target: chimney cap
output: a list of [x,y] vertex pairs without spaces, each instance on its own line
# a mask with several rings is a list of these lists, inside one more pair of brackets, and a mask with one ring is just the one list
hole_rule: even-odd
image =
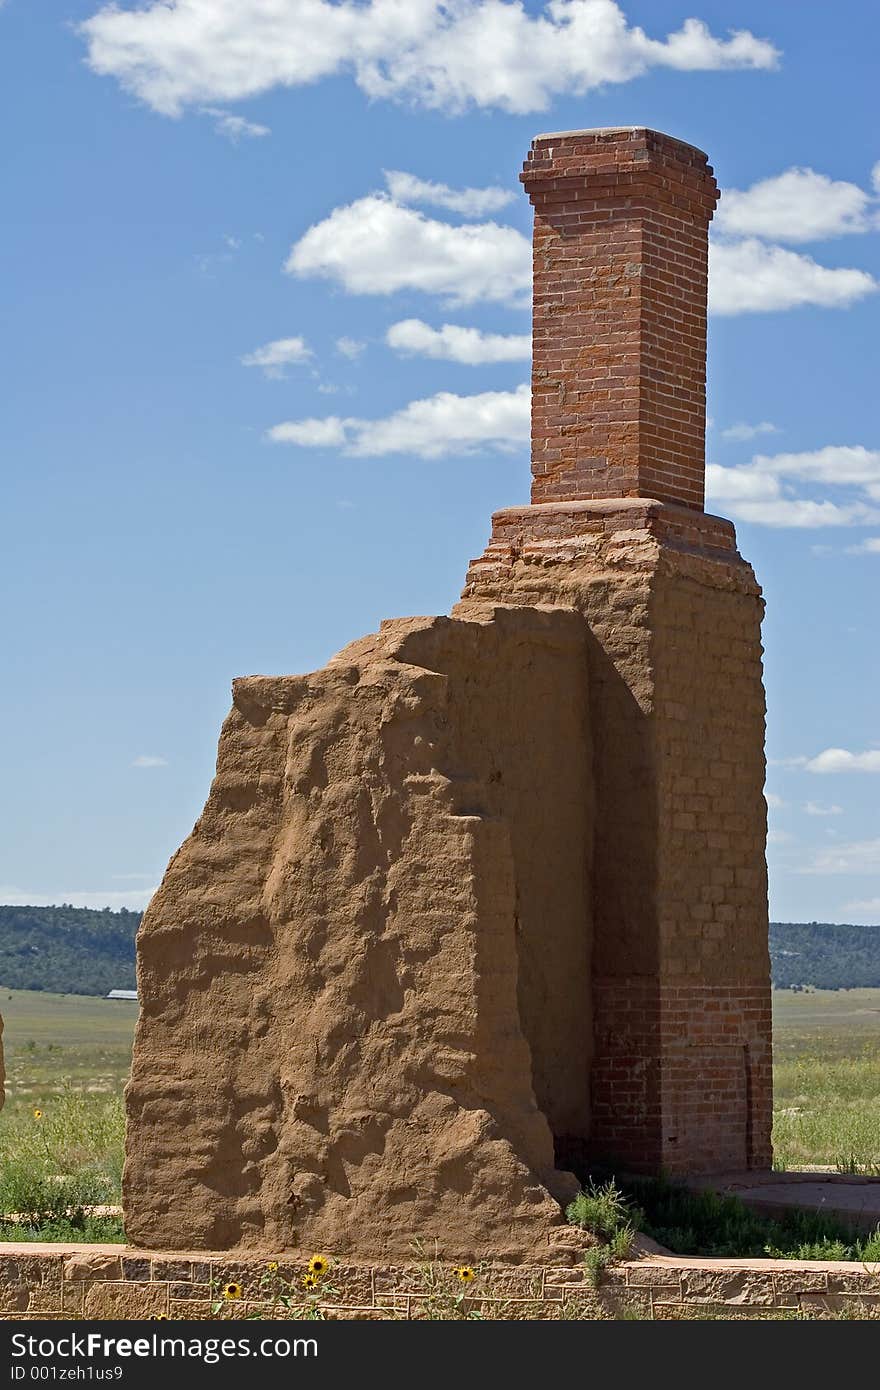
[[540,133],[533,137],[532,145],[549,140],[559,140],[580,137],[592,137],[614,135],[634,136],[639,135],[652,136],[670,144],[679,146],[708,160],[708,154],[697,146],[650,127],[632,126],[617,126],[568,130]]

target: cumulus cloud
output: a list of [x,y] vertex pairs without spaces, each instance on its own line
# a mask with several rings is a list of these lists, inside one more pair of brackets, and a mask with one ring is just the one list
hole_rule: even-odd
[[331,447],[340,448],[348,442],[349,430],[356,422],[344,420],[338,417],[332,416],[320,418],[310,418],[298,421],[284,422],[268,430],[268,437],[272,442],[317,448]]
[[783,453],[772,456],[757,455],[753,462],[754,466],[783,478],[790,478],[836,486],[852,486],[862,488],[868,497],[880,503],[880,450],[870,450],[862,446],[827,446],[818,450],[799,453]]
[[786,804],[782,797],[777,794],[770,792],[765,792],[765,800],[769,809],[780,809],[785,808]]
[[[713,506],[720,503],[733,518],[770,526],[806,528],[876,524],[880,518],[880,452],[860,446],[829,446],[819,450],[770,456],[757,455],[747,464],[731,468],[709,463],[706,472],[707,491]],[[794,495],[798,486],[845,488],[855,491],[856,497],[840,502]]]
[[725,189],[715,220],[716,229],[727,234],[759,237],[776,241],[806,242],[866,231],[876,224],[873,195],[853,183],[834,180],[809,168],[792,168],[779,175],[762,180],[746,190]]
[[272,341],[242,357],[241,361],[244,366],[261,368],[268,377],[278,378],[283,376],[285,367],[305,363],[314,355],[302,337],[297,336]]
[[688,18],[679,29],[657,40],[629,22],[616,0],[549,0],[538,14],[529,14],[519,0],[344,0],[151,0],[137,7],[106,4],[80,26],[93,72],[115,77],[123,87],[163,114],[175,116],[192,104],[223,103],[254,96],[277,87],[294,87],[349,72],[368,97],[403,100],[430,108],[459,112],[478,106],[520,114],[545,109],[557,95],[581,95],[601,85],[626,82],[657,66],[685,71],[774,68],[780,55],[772,43],[740,29],[718,39],[700,19]]
[[807,814],[814,817],[822,817],[837,816],[843,814],[843,808],[837,805],[826,805],[813,801],[807,801],[804,806],[804,809]]
[[386,333],[386,342],[394,350],[402,355],[420,356],[472,365],[527,360],[531,357],[531,339],[529,335],[494,334],[472,327],[444,324],[438,330],[418,319],[407,319],[391,325]]
[[157,755],[150,755],[145,754],[137,756],[132,762],[131,767],[142,769],[168,766],[168,760],[164,757]]
[[488,392],[467,396],[441,392],[429,398],[414,401],[387,417],[375,420],[333,417],[286,422],[273,427],[268,433],[270,441],[306,447],[335,447],[351,457],[373,457],[403,453],[429,459],[451,454],[469,454],[484,449],[509,450],[527,443],[530,417],[530,394],[528,386],[523,385],[513,392]]
[[[292,247],[285,268],[290,275],[322,277],[334,281],[353,294],[385,294],[412,289],[445,297],[452,304],[468,304],[479,300],[525,303],[531,287],[531,247],[527,238],[514,228],[491,221],[454,225],[430,217],[383,194],[371,194],[332,211],[326,218],[312,226]],[[878,289],[878,282],[867,272],[858,269],[828,268],[799,253],[752,239],[736,242],[714,242],[710,248],[709,311],[723,315],[791,309],[805,305],[843,308]]]
[[527,293],[531,282],[531,249],[529,241],[517,230],[491,222],[451,225],[428,217],[414,209],[398,205],[384,195],[370,195],[332,211],[328,217],[313,226],[293,245],[284,268],[291,275],[320,277],[336,282],[354,294],[387,294],[402,290],[417,290],[446,297],[453,304],[466,304],[480,300],[513,301]]
[[857,753],[841,748],[829,748],[806,761],[804,766],[807,771],[818,774],[859,772],[864,773],[880,773],[880,749],[872,749]]
[[851,547],[847,547],[847,553],[854,554],[876,554],[880,555],[880,537],[872,537],[865,540],[859,544]]
[[742,422],[733,425],[721,431],[721,438],[734,442],[748,441],[761,435],[778,433],[780,429],[774,424],[766,420],[756,424],[750,424]]
[[712,241],[709,254],[709,308],[712,313],[730,316],[748,312],[767,312],[809,305],[837,308],[846,307],[880,288],[877,280],[866,271],[852,268],[827,268],[806,255],[750,237],[739,241]]
[[512,202],[516,194],[512,191],[497,187],[454,189],[445,184],[424,180],[412,174],[400,171],[385,171],[385,177],[389,192],[394,201],[404,204],[425,204],[439,207],[468,216],[479,217],[498,210]]
[[215,131],[235,144],[239,143],[243,139],[258,138],[268,136],[271,132],[270,128],[264,125],[253,122],[215,107],[201,107],[202,113],[213,118]]

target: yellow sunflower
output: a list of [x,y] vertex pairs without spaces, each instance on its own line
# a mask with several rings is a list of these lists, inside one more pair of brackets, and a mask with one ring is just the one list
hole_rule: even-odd
[[43,1118],[43,1111],[39,1107],[35,1107],[32,1112],[34,1119],[38,1121]]
[[308,1272],[319,1279],[326,1273],[329,1268],[330,1261],[325,1255],[317,1254],[311,1257],[308,1264]]
[[307,1273],[302,1276],[302,1286],[307,1289],[310,1290],[317,1288],[319,1284],[319,1279],[315,1274]]
[[270,1273],[275,1273],[279,1270],[279,1265],[277,1261],[271,1261],[267,1263],[267,1271]]
[[168,1320],[168,1315],[164,1313],[157,1313],[149,1315],[149,1320]]
[[240,1284],[233,1282],[229,1282],[223,1289],[223,1298],[230,1300],[235,1300],[241,1298],[242,1294],[242,1288]]
[[475,1272],[473,1268],[469,1266],[461,1266],[454,1269],[454,1274],[460,1282],[465,1284],[472,1282],[475,1278]]

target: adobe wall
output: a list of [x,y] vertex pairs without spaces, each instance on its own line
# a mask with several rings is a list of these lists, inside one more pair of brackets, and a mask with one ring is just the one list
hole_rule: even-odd
[[592,1036],[590,1005],[592,793],[584,627],[575,614],[515,607],[480,614],[472,621],[413,619],[387,623],[310,676],[241,679],[220,739],[217,772],[204,813],[172,861],[137,937],[141,1005],[129,1090],[124,1200],[128,1238],[153,1247],[308,1246],[376,1256],[409,1255],[413,1238],[438,1242],[452,1257],[554,1258],[554,1235],[571,1244],[559,1205],[578,1190],[573,1176],[555,1170],[552,1126],[585,1125]]

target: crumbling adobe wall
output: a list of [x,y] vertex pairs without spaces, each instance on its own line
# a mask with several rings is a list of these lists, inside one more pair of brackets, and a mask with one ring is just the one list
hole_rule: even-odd
[[552,1127],[586,1124],[591,1037],[590,1000],[592,794],[584,624],[572,613],[513,607],[475,613],[472,620],[414,619],[388,623],[310,676],[240,680],[220,739],[217,772],[203,816],[172,861],[138,936],[139,1017],[130,1085],[124,1197],[128,1238],[159,1248],[274,1245],[403,1257],[414,1239],[435,1240],[452,1257],[552,1255],[551,1236],[567,1239],[559,1205],[577,1189],[572,1176],[555,1170]]

